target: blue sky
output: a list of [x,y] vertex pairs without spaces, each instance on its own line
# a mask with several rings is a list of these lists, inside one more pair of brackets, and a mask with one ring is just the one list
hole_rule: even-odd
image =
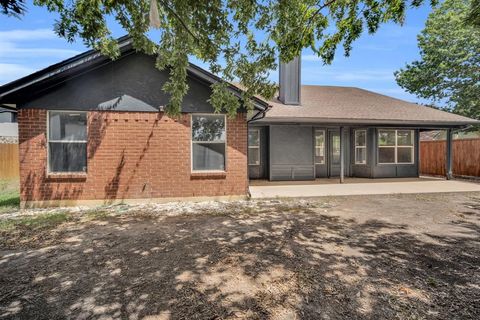
[[[359,87],[414,102],[422,101],[407,93],[396,84],[392,73],[418,57],[418,50],[415,36],[423,29],[427,17],[431,10],[429,4],[417,9],[409,9],[404,26],[389,24],[383,25],[377,33],[373,35],[364,34],[354,45],[350,57],[346,58],[340,49],[332,65],[326,66],[309,50],[304,50],[302,57],[302,83],[307,84],[350,86]],[[3,16],[0,20],[0,85],[21,77],[86,50],[81,41],[71,44],[53,34],[52,26],[57,15],[49,13],[46,9],[35,7],[28,0],[28,11],[22,20]],[[115,36],[123,35],[122,29],[117,28],[113,31]],[[278,73],[272,72],[271,79],[277,81]]]

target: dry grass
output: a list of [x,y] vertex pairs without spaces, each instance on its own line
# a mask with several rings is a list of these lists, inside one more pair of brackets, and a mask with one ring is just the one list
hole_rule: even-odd
[[118,206],[63,212],[54,211],[31,217],[20,216],[4,224],[1,238],[10,240],[0,244],[0,318],[19,318],[53,319],[57,318],[208,319],[479,319],[480,274],[480,194],[451,194],[418,197],[414,195],[347,197],[303,201],[282,199],[225,203],[139,207]]

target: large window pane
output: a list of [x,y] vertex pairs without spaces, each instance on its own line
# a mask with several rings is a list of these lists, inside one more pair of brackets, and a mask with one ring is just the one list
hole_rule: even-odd
[[86,112],[70,112],[48,111],[48,132],[49,154],[49,172],[55,173],[76,172],[86,172],[87,162],[86,150],[87,148],[87,116]]
[[393,147],[384,148],[386,147],[382,148],[379,148],[378,151],[379,159],[379,163],[395,163],[395,148]]
[[50,172],[86,172],[86,163],[87,159],[86,154],[86,143],[60,143],[51,142],[49,145]]
[[398,163],[412,163],[413,161],[413,148],[411,147],[398,147],[397,152]]
[[395,130],[380,130],[378,134],[378,142],[379,146],[395,146]]
[[196,171],[209,170],[225,170],[226,138],[225,119],[225,115],[192,115],[192,170]]
[[[404,163],[414,163],[414,130],[379,130],[379,134],[378,139],[379,143],[378,152],[379,156],[378,163],[396,163],[400,164]],[[381,147],[384,146],[390,146],[393,141],[392,147]]]
[[356,130],[355,133],[355,146],[366,146],[366,131],[364,130]]
[[87,137],[86,124],[86,112],[61,112],[49,111],[49,141],[86,141]]
[[192,141],[198,141],[213,142],[215,141],[220,142],[225,141],[226,137],[225,130],[225,115],[192,115]]
[[193,143],[193,170],[225,170],[225,143]]
[[397,145],[400,146],[413,146],[413,131],[411,130],[398,130],[397,133]]

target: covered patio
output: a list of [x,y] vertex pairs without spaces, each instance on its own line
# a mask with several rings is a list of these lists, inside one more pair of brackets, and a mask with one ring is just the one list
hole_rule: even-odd
[[350,177],[379,179],[388,178],[416,178],[420,176],[419,164],[421,160],[419,149],[421,131],[446,130],[445,175],[447,179],[452,179],[452,138],[455,132],[479,123],[478,121],[432,108],[422,106],[358,88],[302,85],[297,88],[301,91],[301,101],[299,93],[294,103],[287,103],[279,98],[269,101],[271,108],[262,118],[253,118],[249,121],[248,152],[249,179],[267,179],[271,181],[303,181],[327,178],[337,178],[341,182]]
[[442,193],[461,192],[480,192],[480,183],[473,182],[425,177],[418,178],[391,178],[379,179],[357,178],[345,178],[344,183],[340,184],[338,179],[318,179],[310,181],[281,181],[251,180],[249,188],[250,194],[252,199],[269,198],[275,198],[279,197],[284,198],[312,197],[333,196],[363,195],[408,194]]

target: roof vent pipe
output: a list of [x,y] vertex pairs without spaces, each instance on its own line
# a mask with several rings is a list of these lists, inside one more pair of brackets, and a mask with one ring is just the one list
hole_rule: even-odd
[[287,63],[281,61],[279,69],[279,99],[283,104],[290,105],[300,105],[301,81],[301,60],[300,56],[294,58],[294,59]]

